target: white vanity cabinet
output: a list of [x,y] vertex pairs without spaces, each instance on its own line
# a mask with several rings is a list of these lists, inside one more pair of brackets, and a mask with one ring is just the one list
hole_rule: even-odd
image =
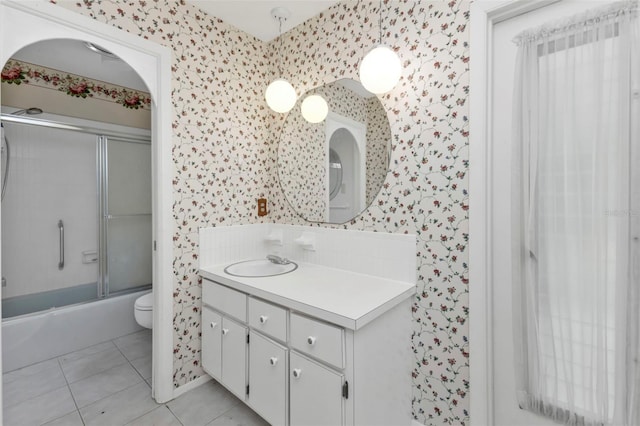
[[268,422],[274,425],[287,425],[287,397],[289,362],[287,348],[252,330],[250,334],[249,359],[249,381],[250,387],[248,401],[249,405]]
[[290,359],[291,370],[290,377],[290,425],[297,425],[320,426],[333,425],[344,425],[344,411],[343,402],[347,396],[344,375],[292,351]]
[[272,425],[372,425],[411,425],[411,357],[410,346],[411,326],[410,291],[403,290],[389,306],[374,315],[367,308],[361,311],[369,316],[366,323],[346,322],[342,316],[335,316],[335,322],[322,317],[324,310],[302,309],[288,298],[265,300],[271,295],[248,286],[229,287],[204,278],[203,284],[202,337],[202,363],[204,370],[233,392]]
[[244,324],[246,320],[246,295],[226,287],[205,281],[203,285],[203,299],[205,303],[202,310],[202,367],[209,374],[223,384],[240,399],[245,400],[247,392],[247,363],[248,327]]

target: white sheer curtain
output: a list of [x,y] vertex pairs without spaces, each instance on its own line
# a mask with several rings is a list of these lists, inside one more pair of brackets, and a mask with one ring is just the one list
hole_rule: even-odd
[[637,1],[615,4],[520,34],[515,42],[519,45],[514,110],[514,199],[519,201],[513,210],[513,229],[520,237],[514,243],[515,254],[520,261],[514,269],[517,356],[519,390],[518,397],[521,406],[566,424],[587,425],[640,425],[639,409],[638,336],[640,327],[638,315],[638,246],[640,209],[637,180],[639,134],[633,134],[635,124],[640,120],[634,91],[640,78],[637,59],[639,55]]

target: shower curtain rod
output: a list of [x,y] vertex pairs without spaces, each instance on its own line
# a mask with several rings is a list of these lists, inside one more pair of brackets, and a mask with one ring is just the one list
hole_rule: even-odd
[[0,120],[5,122],[34,125],[51,128],[61,129],[86,133],[93,133],[100,135],[118,138],[119,137],[130,141],[144,143],[151,143],[151,138],[146,136],[134,135],[127,133],[106,130],[94,127],[73,125],[62,122],[22,116],[18,116],[2,113],[4,114],[0,114]]

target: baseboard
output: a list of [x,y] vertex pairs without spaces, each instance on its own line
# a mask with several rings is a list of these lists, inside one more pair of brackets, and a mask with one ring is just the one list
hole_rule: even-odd
[[213,378],[207,374],[203,374],[205,375],[198,377],[198,378],[187,383],[174,389],[173,394],[174,399],[185,393],[198,387],[206,383]]

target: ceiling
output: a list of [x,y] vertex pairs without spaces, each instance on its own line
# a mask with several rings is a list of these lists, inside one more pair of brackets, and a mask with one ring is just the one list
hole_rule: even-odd
[[278,21],[271,17],[271,10],[281,6],[291,12],[291,17],[284,22],[282,29],[283,33],[295,27],[330,7],[339,1],[329,0],[316,0],[312,1],[300,0],[277,1],[265,0],[187,0],[187,3],[194,5],[210,15],[221,19],[227,23],[266,42],[270,41],[278,36],[279,26]]
[[[27,46],[15,54],[12,58],[35,64],[143,91],[147,91],[146,85],[132,68],[123,61],[98,54],[88,49],[84,42],[67,39],[52,39]],[[263,0],[187,0],[187,2],[203,10],[208,14],[221,19],[227,23],[264,41],[269,41],[278,36],[278,21],[271,17],[271,10],[277,7],[285,7],[292,15],[283,25],[282,31],[286,32],[330,7],[339,1],[329,0],[316,0],[312,1],[300,0],[277,1]]]
[[11,58],[59,70],[126,87],[143,91],[148,91],[146,85],[134,70],[126,63],[119,59],[106,57],[88,49],[84,42],[70,39],[52,39],[35,43],[27,46],[14,54]]

